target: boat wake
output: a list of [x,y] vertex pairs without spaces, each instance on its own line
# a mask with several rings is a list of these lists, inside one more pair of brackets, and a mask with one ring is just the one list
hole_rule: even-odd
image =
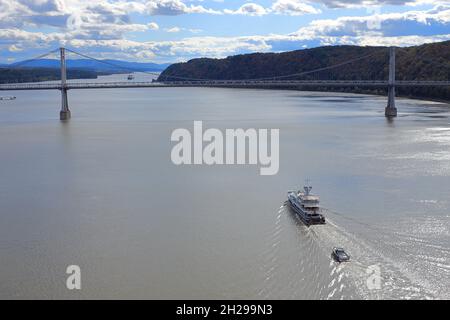
[[[270,299],[395,299],[425,299],[448,298],[447,290],[442,282],[442,277],[448,278],[450,270],[448,249],[423,237],[395,232],[385,227],[366,224],[351,218],[325,211],[327,215],[327,225],[306,227],[286,203],[278,210],[273,229],[267,234],[265,249],[261,254],[262,264],[265,280],[258,293],[261,298]],[[337,264],[331,257],[331,249],[336,246],[343,247],[351,256],[351,262]],[[421,257],[419,263],[417,255],[419,250],[417,243],[437,251],[430,256]],[[379,275],[379,286],[374,286],[372,280]],[[434,274],[429,277],[425,276],[432,270]],[[376,269],[380,273],[373,273]]]
[[319,237],[312,228],[307,228],[295,214],[291,212],[288,206],[283,205],[278,211],[273,229],[267,235],[265,249],[261,254],[262,266],[265,277],[263,284],[258,293],[259,297],[266,299],[348,299],[357,298],[344,265],[336,263],[330,258],[331,246],[327,256],[326,250],[321,246]]

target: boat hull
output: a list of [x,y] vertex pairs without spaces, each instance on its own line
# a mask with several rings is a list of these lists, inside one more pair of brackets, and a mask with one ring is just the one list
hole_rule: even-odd
[[313,225],[326,224],[325,218],[323,215],[319,214],[312,216],[303,210],[300,205],[295,199],[297,197],[293,194],[291,193],[289,194],[288,195],[288,202],[290,206],[291,209],[297,214],[304,224],[308,226]]

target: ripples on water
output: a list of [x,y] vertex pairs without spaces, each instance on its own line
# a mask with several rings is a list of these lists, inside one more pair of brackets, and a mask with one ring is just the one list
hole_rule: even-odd
[[[241,298],[306,299],[449,298],[450,258],[450,200],[447,193],[450,188],[450,113],[447,105],[398,99],[399,117],[390,123],[384,117],[385,98],[362,95],[311,93],[287,91],[182,88],[178,89],[150,89],[94,90],[68,96],[74,119],[63,125],[58,122],[58,92],[15,92],[16,100],[0,104],[0,180],[8,182],[0,184],[0,298]],[[273,177],[260,177],[255,167],[176,167],[170,163],[170,134],[174,128],[191,128],[194,120],[204,120],[205,127],[228,128],[280,128],[280,173]],[[305,178],[312,178],[314,188],[326,208],[327,225],[307,228],[283,202],[287,190],[300,186]],[[82,293],[69,293],[64,286],[66,265],[80,263],[84,277]],[[368,290],[366,268],[377,264],[381,267],[382,290]],[[334,246],[343,246],[352,257],[351,263],[337,264],[330,257]]]

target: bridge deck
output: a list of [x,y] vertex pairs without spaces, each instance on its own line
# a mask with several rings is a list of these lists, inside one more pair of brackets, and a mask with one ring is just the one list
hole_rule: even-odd
[[[369,87],[384,87],[388,86],[388,81],[350,81],[332,80],[326,81],[320,80],[302,81],[304,80],[281,81],[257,81],[235,80],[216,80],[212,81],[182,81],[160,82],[111,82],[107,83],[95,82],[67,82],[67,89],[95,89],[118,88],[150,88],[173,87],[285,87],[308,86],[330,86]],[[20,83],[16,84],[0,84],[0,90],[57,90],[61,89],[61,83]],[[450,86],[450,81],[396,81],[394,86],[403,87]]]

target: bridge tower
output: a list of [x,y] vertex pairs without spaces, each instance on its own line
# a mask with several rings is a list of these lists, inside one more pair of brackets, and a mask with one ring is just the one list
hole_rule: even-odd
[[69,109],[68,103],[67,90],[67,84],[66,82],[67,78],[66,65],[65,52],[65,48],[61,47],[60,50],[60,55],[61,77],[61,91],[62,101],[60,115],[60,120],[67,120],[71,118],[71,113]]
[[397,115],[397,109],[395,105],[395,47],[390,47],[389,73],[388,90],[388,101],[387,106],[385,109],[385,116],[388,117],[396,117]]

